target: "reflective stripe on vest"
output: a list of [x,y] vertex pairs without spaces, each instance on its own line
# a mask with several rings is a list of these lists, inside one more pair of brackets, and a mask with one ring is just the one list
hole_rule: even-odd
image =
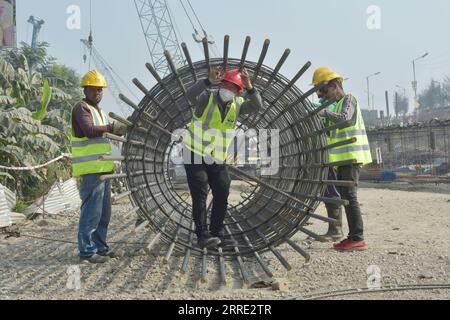
[[362,145],[358,146],[354,146],[346,147],[338,149],[332,149],[328,152],[331,154],[337,154],[335,155],[347,153],[349,152],[362,151],[370,150],[370,149],[369,145]]
[[93,138],[95,139],[90,139],[86,141],[72,141],[72,144],[71,142],[72,147],[82,147],[90,145],[105,143],[109,143],[109,140],[105,138]]
[[217,160],[222,161],[226,161],[228,156],[228,147],[232,144],[238,116],[239,115],[240,107],[245,100],[240,97],[236,99],[230,104],[228,112],[223,119],[220,110],[215,92],[212,92],[202,117],[198,118],[194,115],[188,129],[189,134],[184,137],[184,145],[193,152],[201,156],[211,156]]
[[365,135],[367,134],[365,129],[361,130],[355,130],[343,132],[338,133],[338,132],[333,131],[331,138],[345,138],[349,139],[354,136],[361,135]]
[[[354,138],[357,140],[353,143],[330,149],[328,152],[328,162],[336,162],[355,159],[358,164],[366,165],[372,163],[372,159],[370,147],[368,140],[365,126],[360,109],[359,104],[357,104],[355,112],[356,112],[356,123],[352,126],[346,128],[334,130],[330,132],[330,136],[328,138],[328,143],[333,144]],[[336,107],[336,112],[341,114],[345,97],[339,101]]]
[[[106,173],[114,172],[115,166],[114,161],[102,161],[98,159],[103,156],[107,156],[112,154],[112,149],[109,140],[104,138],[96,138],[90,139],[86,137],[82,138],[76,137],[73,126],[73,119],[71,119],[72,127],[70,141],[71,139],[73,177],[78,177],[89,174]],[[92,117],[94,126],[107,126],[107,115],[102,111],[98,112],[96,108],[91,106],[86,103],[90,110]]]

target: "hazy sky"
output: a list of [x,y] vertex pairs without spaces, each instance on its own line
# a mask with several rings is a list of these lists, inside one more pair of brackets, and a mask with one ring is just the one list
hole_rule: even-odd
[[[205,28],[217,41],[219,50],[222,51],[223,36],[228,33],[231,37],[230,56],[239,59],[246,34],[252,36],[252,43],[248,58],[257,61],[264,39],[271,38],[271,45],[265,63],[273,68],[286,47],[293,51],[281,72],[291,78],[308,59],[313,65],[305,77],[296,84],[303,90],[308,90],[314,68],[322,66],[330,66],[349,79],[344,88],[358,97],[363,108],[367,107],[366,76],[379,71],[381,75],[371,79],[371,91],[375,96],[376,109],[385,109],[384,92],[388,89],[392,97],[397,85],[406,88],[407,95],[412,96],[412,59],[429,52],[429,56],[417,63],[417,79],[419,83],[419,91],[427,85],[432,77],[439,82],[450,73],[450,44],[447,34],[450,29],[450,1],[446,0],[371,0],[325,0],[319,1],[282,0],[274,1],[267,0],[251,1],[233,0],[221,1],[191,0]],[[130,82],[133,77],[138,77],[148,88],[155,84],[144,65],[150,58],[133,0],[92,0],[94,43],[103,56],[126,81]],[[81,61],[84,53],[79,38],[86,38],[89,32],[89,0],[18,0],[18,41],[31,41],[32,26],[26,22],[29,16],[34,15],[46,21],[39,40],[51,43],[50,53],[65,64],[84,74],[89,67]],[[168,0],[183,41],[187,42],[196,61],[202,59],[202,53],[192,39],[192,27],[183,12],[179,0]],[[81,6],[81,30],[68,30],[65,23],[69,16],[66,12],[69,5]],[[367,7],[375,5],[381,9],[381,30],[370,30],[367,26]],[[118,111],[111,97],[107,95],[102,107],[108,111]]]

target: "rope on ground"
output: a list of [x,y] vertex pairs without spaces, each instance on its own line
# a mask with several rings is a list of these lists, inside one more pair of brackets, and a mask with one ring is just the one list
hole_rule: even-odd
[[[48,237],[44,237],[27,234],[20,233],[19,235],[18,233],[18,237],[22,237],[29,238],[46,241],[64,243],[77,245],[79,243],[78,242],[70,240],[60,239],[56,239]],[[111,244],[115,244],[134,245],[148,245],[148,243],[142,242],[131,242],[117,241],[115,242],[108,242]]]
[[450,284],[428,284],[414,285],[409,284],[405,285],[398,285],[373,289],[365,288],[340,290],[336,291],[319,293],[315,294],[307,295],[300,299],[294,298],[290,300],[318,300],[322,299],[338,297],[351,295],[366,294],[380,293],[387,292],[404,291],[425,290],[435,290],[439,289],[450,290]]
[[44,164],[36,166],[30,167],[11,167],[1,166],[0,164],[0,169],[6,170],[9,171],[31,171],[40,169],[60,160],[66,158],[71,158],[71,154],[62,154],[62,155]]

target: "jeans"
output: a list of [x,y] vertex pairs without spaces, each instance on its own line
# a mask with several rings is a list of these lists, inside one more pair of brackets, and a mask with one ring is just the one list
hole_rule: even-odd
[[198,238],[206,236],[208,232],[207,217],[207,207],[208,185],[210,186],[213,196],[213,203],[212,207],[210,231],[213,235],[219,235],[223,230],[230,190],[231,180],[226,166],[218,164],[208,165],[204,163],[202,164],[185,164],[185,168],[192,199],[193,213],[193,217],[195,225],[195,232]]
[[356,182],[356,187],[337,187],[342,199],[349,201],[349,205],[344,208],[346,213],[349,229],[349,239],[356,241],[364,240],[364,226],[359,204],[357,198],[357,187],[359,183],[360,169],[360,165],[350,165],[346,166],[338,167],[337,174],[337,180],[352,181]]
[[79,222],[78,243],[80,257],[90,257],[97,253],[107,252],[109,248],[107,244],[107,231],[111,216],[111,184],[110,180],[102,181],[100,179],[101,174],[92,174],[82,176],[80,191],[80,196],[82,201],[80,218]]

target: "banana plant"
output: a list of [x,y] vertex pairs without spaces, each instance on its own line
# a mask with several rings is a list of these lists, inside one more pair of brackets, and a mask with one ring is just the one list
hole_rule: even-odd
[[0,178],[2,178],[9,179],[14,181],[16,179],[13,176],[8,173],[4,172],[0,172]]
[[52,90],[47,80],[44,81],[44,82],[42,99],[41,104],[38,108],[33,114],[33,119],[40,121],[42,121],[47,115],[47,108],[50,102],[52,95]]
[[[70,111],[78,96],[78,87],[79,79],[75,72],[64,66],[58,65],[45,55],[45,49],[37,57],[33,58],[34,51],[20,50],[12,55],[11,54],[0,56],[0,164],[5,166],[16,167],[36,166],[55,158],[63,153],[68,153],[70,144],[66,134],[70,126]],[[15,179],[15,189],[20,198],[32,200],[42,195],[39,190],[44,185],[50,187],[55,176],[49,177],[40,170],[26,172],[10,172],[11,177]],[[70,163],[64,163],[64,171],[70,171]],[[0,174],[0,180],[5,179],[5,175]]]

